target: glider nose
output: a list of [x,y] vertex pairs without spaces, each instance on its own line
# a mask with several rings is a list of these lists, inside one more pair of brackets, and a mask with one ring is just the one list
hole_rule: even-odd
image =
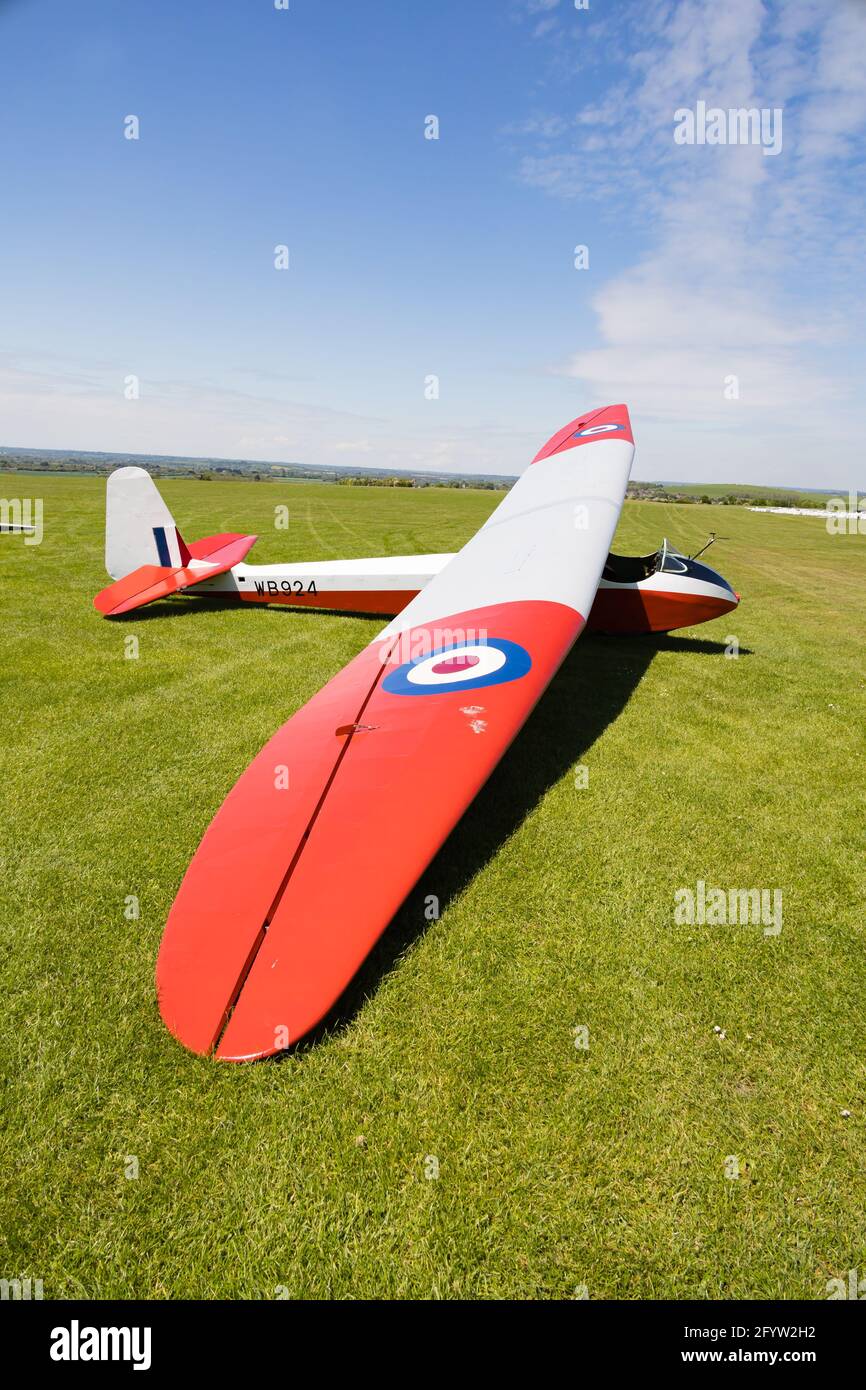
[[721,605],[720,612],[729,611],[737,607],[740,601],[740,596],[723,576],[709,566],[697,560],[691,559],[686,562],[686,571],[690,578],[700,582],[714,586],[717,592],[714,596]]
[[720,583],[727,591],[729,596],[726,600],[722,600],[722,612],[729,612],[734,610],[739,605],[740,599],[740,595],[720,577]]

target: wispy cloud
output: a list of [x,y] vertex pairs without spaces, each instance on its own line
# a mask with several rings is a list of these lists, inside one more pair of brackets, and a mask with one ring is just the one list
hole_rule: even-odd
[[[859,314],[852,316],[852,276],[863,286],[861,232],[866,206],[862,163],[866,108],[861,56],[866,50],[866,4],[843,0],[827,7],[791,0],[783,6],[754,0],[684,0],[618,9],[617,52],[630,55],[608,66],[610,22],[585,28],[572,58],[616,75],[605,96],[578,109],[535,112],[524,129],[529,148],[518,165],[522,181],[562,200],[594,199],[605,205],[611,221],[639,230],[652,249],[593,293],[600,343],[581,348],[556,368],[584,381],[596,399],[626,395],[651,418],[675,418],[728,433],[771,431],[780,420],[815,424],[817,411],[855,404],[860,381],[838,370],[842,346],[859,335]],[[712,107],[784,108],[783,147],[777,159],[765,159],[757,146],[688,146],[673,143],[674,112],[700,101]],[[732,400],[725,382],[738,378],[739,396]]]
[[[141,379],[139,399],[125,399],[123,370],[94,364],[88,368],[59,361],[49,370],[35,368],[6,354],[0,358],[0,417],[4,423],[0,444],[7,446],[78,449],[88,451],[174,455],[283,462],[300,461],[321,466],[366,466],[436,472],[519,473],[540,442],[532,433],[521,435],[506,427],[439,425],[436,404],[429,404],[430,424],[425,426],[416,418],[402,421],[312,405],[287,397],[234,389],[222,381]],[[43,422],[36,432],[33,422],[37,418]]]
[[[534,39],[542,39],[558,31],[560,27],[558,17],[555,13],[560,5],[560,0],[517,0],[516,13],[519,20],[528,19],[532,25],[531,34]],[[572,0],[565,0],[567,4]]]

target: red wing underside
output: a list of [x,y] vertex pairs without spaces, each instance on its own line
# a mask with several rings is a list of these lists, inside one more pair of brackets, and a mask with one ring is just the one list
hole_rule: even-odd
[[229,571],[242,561],[256,540],[256,536],[227,534],[208,538],[188,546],[189,557],[207,563],[208,569],[191,569],[187,564],[179,567],[145,565],[106,587],[93,600],[95,608],[107,616],[115,616],[136,609]]
[[[315,1026],[331,1009],[413,885],[505,752],[583,627],[581,615],[562,604],[536,600],[501,604],[448,617],[434,627],[417,627],[395,640],[373,643],[303,707],[269,742],[236,784],[203,838],[170,914],[156,966],[160,1011],[170,1031],[189,1048],[239,1062],[281,1052]],[[443,626],[461,638],[443,647],[439,636]],[[481,631],[488,645],[472,650],[472,638]]]

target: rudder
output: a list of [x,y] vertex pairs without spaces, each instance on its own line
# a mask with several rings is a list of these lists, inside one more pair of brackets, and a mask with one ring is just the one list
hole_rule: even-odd
[[144,566],[176,567],[188,563],[189,554],[172,516],[149,473],[144,468],[128,466],[115,470],[107,479],[105,557],[106,569],[113,579],[119,579]]

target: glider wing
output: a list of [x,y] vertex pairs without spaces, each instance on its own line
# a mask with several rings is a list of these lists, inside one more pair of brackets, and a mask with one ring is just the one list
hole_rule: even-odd
[[248,768],[224,802],[191,863],[167,922],[156,971],[160,1008],[167,1026],[187,1047],[237,1061],[268,1056],[297,1041],[327,1015],[417,879],[503,755],[585,625],[620,513],[634,449],[627,408],[617,405],[580,418],[555,435],[478,533],[375,640],[279,731]]

